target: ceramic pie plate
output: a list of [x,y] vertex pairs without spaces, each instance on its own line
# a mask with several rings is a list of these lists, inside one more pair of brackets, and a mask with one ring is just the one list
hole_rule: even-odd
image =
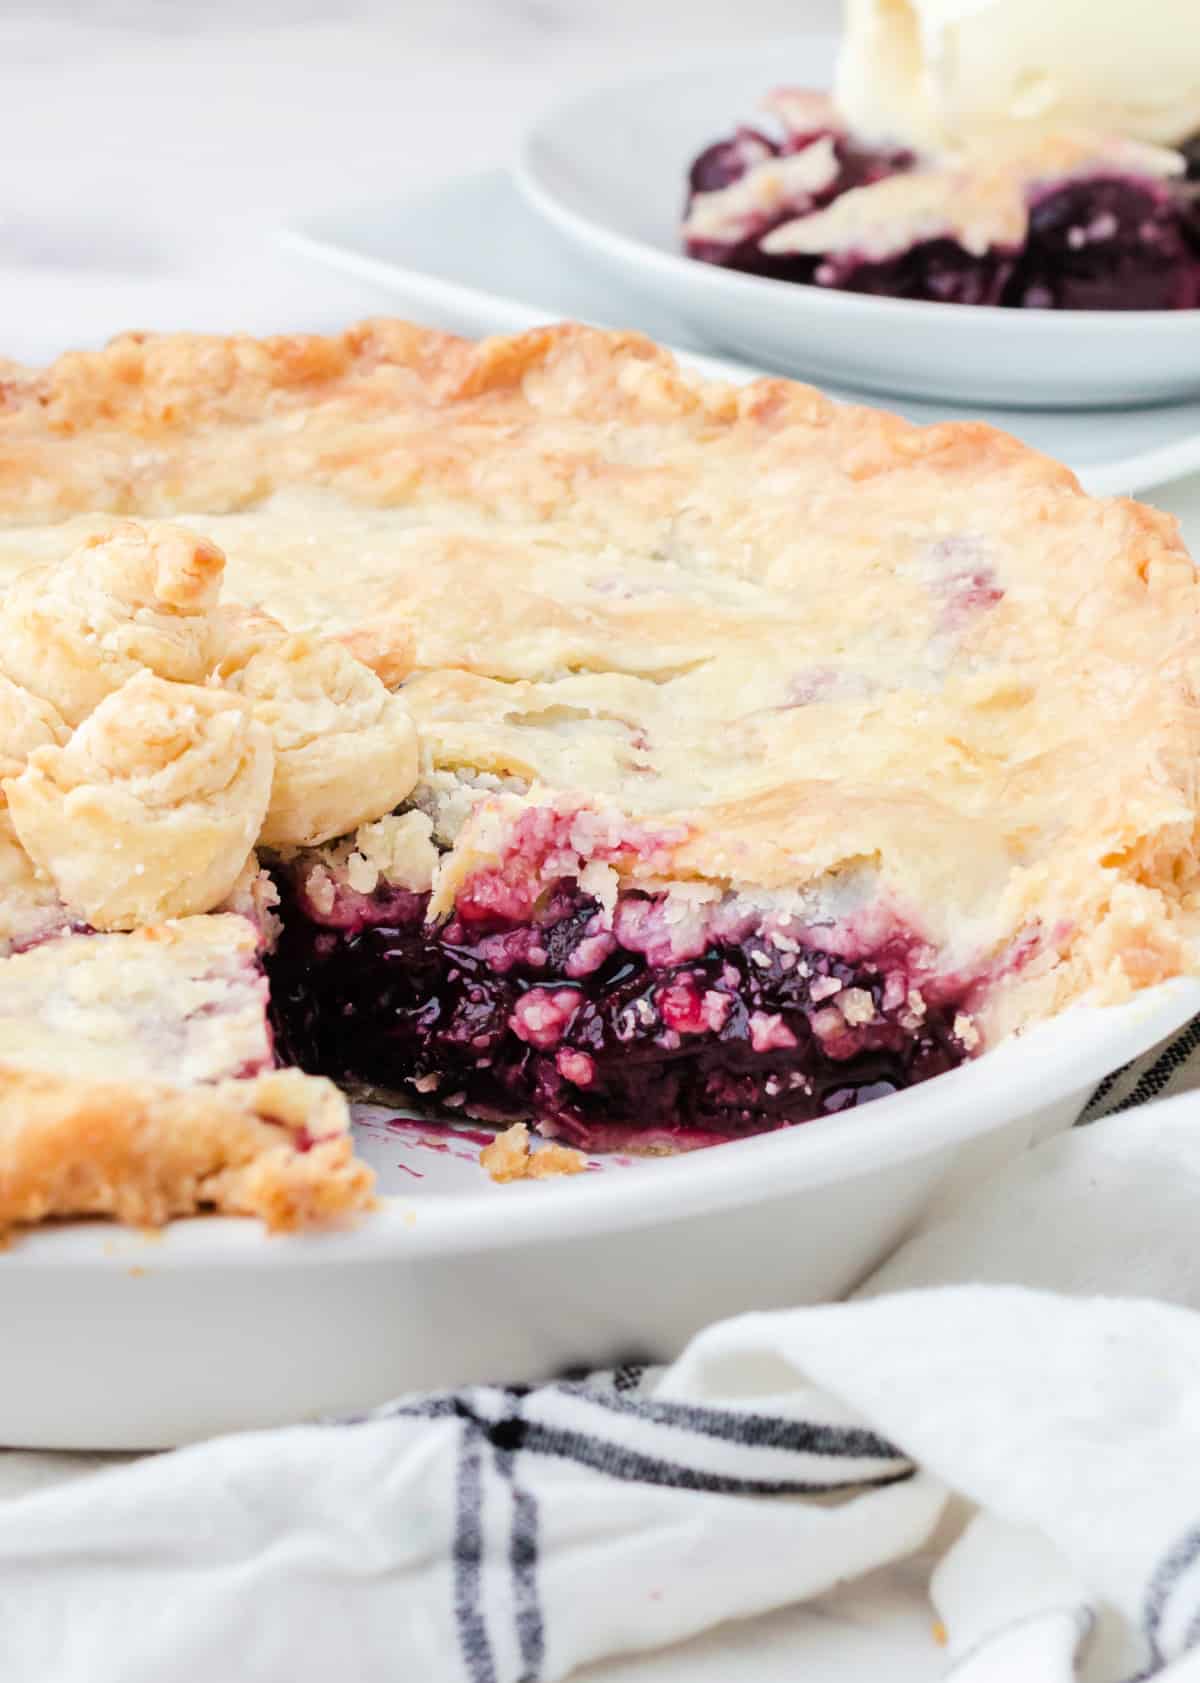
[[478,1164],[479,1136],[372,1111],[358,1117],[359,1146],[379,1172],[382,1207],[349,1231],[291,1238],[268,1238],[255,1223],[211,1218],[179,1222],[153,1237],[97,1223],[66,1224],[18,1239],[0,1258],[0,1317],[5,1329],[4,1385],[0,1389],[0,1443],[20,1447],[129,1449],[168,1446],[220,1432],[355,1411],[412,1389],[479,1381],[538,1378],[569,1367],[635,1357],[670,1358],[699,1328],[723,1316],[833,1298],[853,1286],[891,1249],[936,1197],[1071,1122],[1102,1075],[1155,1044],[1200,1009],[1200,984],[1177,981],[1117,1008],[1074,1010],[923,1086],[799,1127],[674,1157],[594,1159],[587,1172],[561,1180],[494,1186]]
[[1016,310],[869,297],[733,273],[681,255],[678,234],[687,165],[705,146],[753,118],[764,93],[783,83],[822,89],[830,84],[836,43],[832,39],[798,37],[723,54],[719,59],[572,97],[535,122],[522,147],[517,180],[532,204],[584,258],[612,279],[677,311],[716,346],[783,372],[858,386],[875,392],[983,403],[1088,407],[1179,399],[1200,392],[1200,311],[1089,312]]

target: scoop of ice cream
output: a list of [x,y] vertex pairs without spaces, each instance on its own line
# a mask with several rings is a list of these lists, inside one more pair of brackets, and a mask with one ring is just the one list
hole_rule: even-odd
[[1200,129],[1200,40],[1194,0],[986,0],[846,0],[846,27],[835,83],[835,103],[851,130],[871,141],[905,145],[919,151],[938,150],[1013,121],[1082,127],[1172,146]]

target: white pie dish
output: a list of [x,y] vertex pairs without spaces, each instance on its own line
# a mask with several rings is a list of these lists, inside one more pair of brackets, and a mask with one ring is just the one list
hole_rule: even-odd
[[832,39],[800,37],[732,52],[704,65],[641,78],[572,98],[533,123],[522,148],[517,179],[532,204],[574,247],[613,278],[677,311],[713,344],[790,375],[845,383],[875,392],[1013,405],[1085,407],[1176,400],[1200,391],[1200,311],[1090,312],[1015,310],[870,297],[742,275],[687,258],[679,251],[679,227],[687,165],[705,146],[754,118],[761,98],[780,82],[822,89],[829,85],[835,48]]
[[0,1395],[0,1442],[26,1447],[128,1449],[171,1445],[220,1432],[360,1409],[411,1389],[490,1379],[529,1379],[572,1365],[630,1356],[671,1357],[698,1328],[725,1315],[830,1298],[852,1287],[955,1179],[1019,1153],[1034,1139],[1068,1126],[1102,1075],[1152,1046],[1200,1009],[1200,982],[1177,982],[1153,989],[1123,1007],[1068,1012],[947,1075],[843,1115],[683,1156],[650,1160],[608,1159],[600,1173],[523,1185],[493,1186],[478,1167],[475,1143],[417,1128],[396,1136],[375,1125],[360,1130],[360,1147],[379,1171],[386,1202],[350,1232],[271,1240],[254,1223],[209,1219],[178,1223],[152,1238],[99,1224],[68,1224],[17,1240],[0,1259],[0,1314],[6,1329],[5,1384]]

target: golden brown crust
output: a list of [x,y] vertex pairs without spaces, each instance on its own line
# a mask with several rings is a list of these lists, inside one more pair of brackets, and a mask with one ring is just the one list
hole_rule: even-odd
[[0,696],[0,799],[13,810],[0,826],[0,938],[10,941],[71,917],[103,929],[129,928],[212,909],[227,897],[257,840],[268,846],[314,845],[387,814],[411,791],[417,772],[417,739],[405,703],[344,645],[309,634],[294,635],[261,609],[217,603],[225,559],[217,546],[179,527],[123,521],[90,529],[64,557],[23,570],[0,602]]
[[497,1184],[524,1179],[543,1179],[582,1172],[587,1166],[587,1159],[581,1151],[551,1142],[541,1142],[535,1150],[532,1145],[528,1126],[518,1121],[481,1149],[479,1162]]
[[106,1215],[144,1225],[209,1208],[260,1216],[274,1229],[318,1223],[369,1205],[372,1176],[352,1155],[347,1102],[331,1083],[293,1070],[272,1070],[266,982],[257,965],[258,933],[243,916],[225,915],[185,919],[125,935],[62,935],[0,962],[0,1230],[63,1215]]
[[[981,423],[921,427],[776,379],[738,388],[697,382],[641,337],[565,325],[476,345],[395,322],[369,322],[334,339],[129,338],[12,382],[0,421],[0,514],[60,522],[80,506],[181,514],[226,550],[228,595],[297,629],[338,635],[386,671],[390,638],[422,742],[427,774],[488,772],[595,801],[682,837],[652,869],[744,889],[803,887],[867,860],[885,892],[958,962],[1001,947],[1030,918],[1070,932],[1071,994],[1093,978],[1121,990],[1113,892],[1127,882],[1141,899],[1149,941],[1167,954],[1196,870],[1192,834],[1197,586],[1173,522],[1133,503],[1087,499],[1069,471]],[[78,542],[91,519],[0,532],[0,565],[54,555]],[[1103,958],[1086,941],[1107,922]],[[1070,968],[1065,950],[1055,960],[1056,989]]]
[[291,1071],[185,1090],[169,1084],[130,1081],[82,1082],[69,1077],[0,1064],[0,1231],[57,1217],[108,1216],[133,1225],[158,1225],[174,1217],[210,1211],[260,1217],[272,1231],[285,1231],[327,1222],[371,1207],[372,1172],[353,1157],[343,1101],[329,1083]]

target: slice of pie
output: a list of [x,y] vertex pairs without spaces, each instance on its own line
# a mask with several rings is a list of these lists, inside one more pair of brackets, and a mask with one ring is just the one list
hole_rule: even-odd
[[923,153],[864,141],[848,126],[831,100],[799,89],[781,89],[766,99],[767,127],[745,127],[705,149],[691,166],[683,231],[684,247],[694,258],[743,272],[833,289],[910,299],[1048,309],[1178,310],[1200,307],[1200,193],[1194,149],[1152,145],[1088,129],[1018,125],[971,135],[954,147]]
[[0,962],[0,1226],[36,1222],[58,1215],[103,1215],[146,1226],[203,1209],[258,1215],[274,1228],[292,1229],[367,1205],[372,1177],[352,1156],[346,1101],[331,1082],[275,1066],[257,931],[244,916],[227,914],[188,918],[123,934],[63,934]]
[[946,1071],[1022,1026],[1084,998],[1105,1003],[1195,967],[1198,583],[1173,521],[1131,502],[1088,499],[1066,470],[983,425],[914,426],[783,381],[705,385],[640,337],[562,326],[474,345],[393,321],[326,339],[127,338],[37,372],[7,371],[0,414],[0,770],[0,935],[0,1222],[87,1211],[151,1220],[197,1206],[260,1211],[282,1225],[349,1211],[369,1201],[367,1177],[350,1163],[337,1084],[503,1125],[516,1118],[573,1147],[673,1150],[828,1116]]

